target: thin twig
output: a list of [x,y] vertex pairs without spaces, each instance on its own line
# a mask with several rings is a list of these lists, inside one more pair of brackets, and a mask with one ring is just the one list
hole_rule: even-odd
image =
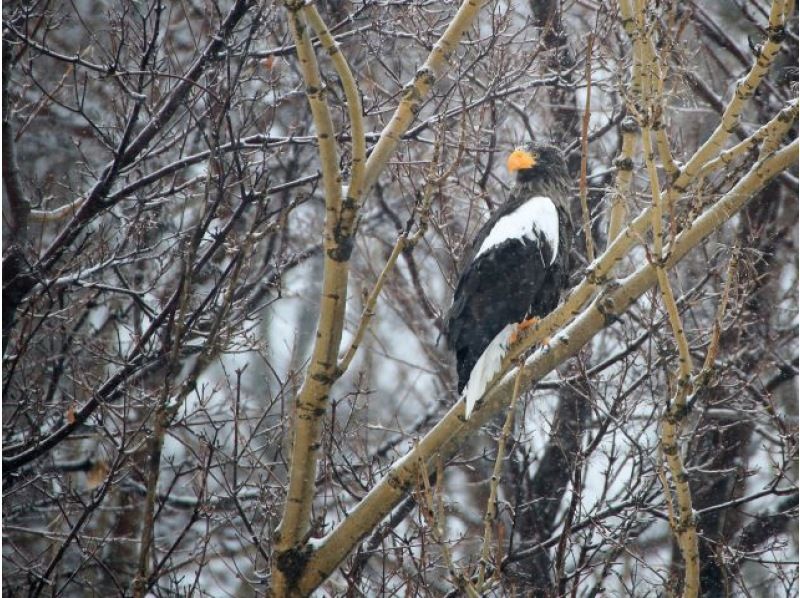
[[587,191],[588,134],[591,114],[592,62],[592,52],[594,40],[594,34],[590,34],[587,41],[585,72],[586,88],[585,108],[582,119],[581,142],[581,165],[579,185],[579,195],[581,207],[587,259],[590,262],[594,261],[595,255],[591,224],[591,217],[588,204]]

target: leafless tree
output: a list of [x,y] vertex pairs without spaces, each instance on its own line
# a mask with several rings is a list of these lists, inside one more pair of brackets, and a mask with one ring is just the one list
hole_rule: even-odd
[[[798,265],[797,17],[793,0],[733,0],[727,3],[569,0],[491,1],[384,1],[140,0],[8,1],[3,4],[3,589],[9,595],[115,595],[580,596],[613,595],[794,596],[798,593],[797,481]],[[560,306],[510,346],[502,369],[469,421],[457,396],[453,364],[441,336],[462,256],[477,228],[506,197],[511,181],[502,167],[507,151],[528,138],[553,141],[565,151],[574,180],[574,276]]]

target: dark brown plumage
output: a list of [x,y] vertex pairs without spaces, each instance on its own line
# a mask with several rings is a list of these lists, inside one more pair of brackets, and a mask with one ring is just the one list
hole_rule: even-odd
[[[497,344],[487,358],[497,361],[496,352],[504,351],[507,338],[497,338],[501,333],[508,337],[509,325],[515,325],[527,318],[544,316],[555,308],[567,283],[572,230],[569,212],[569,176],[563,154],[553,146],[529,143],[511,154],[508,168],[516,173],[516,182],[507,200],[481,228],[466,253],[446,325],[448,345],[456,354],[460,393],[464,390],[478,361],[493,341]],[[474,396],[467,399],[467,416],[478,397]],[[480,364],[482,377],[487,366]],[[484,387],[477,390],[482,395]]]

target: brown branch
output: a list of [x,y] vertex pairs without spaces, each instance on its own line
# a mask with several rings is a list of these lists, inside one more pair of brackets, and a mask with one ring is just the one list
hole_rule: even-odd
[[8,201],[9,228],[13,239],[17,244],[23,245],[27,237],[28,222],[31,205],[25,193],[19,176],[20,172],[16,154],[16,146],[12,124],[13,113],[10,111],[8,85],[11,79],[11,46],[8,40],[4,39],[2,43],[3,56],[2,75],[2,114],[3,118],[2,137],[2,176],[5,194]]
[[[80,199],[76,213],[58,234],[34,265],[29,269],[40,275],[46,275],[93,217],[108,207],[107,197],[123,168],[132,164],[158,133],[162,131],[183,102],[205,69],[208,63],[216,59],[219,52],[224,46],[228,37],[252,5],[252,0],[237,0],[201,53],[163,102],[160,108],[138,134],[133,133],[142,105],[141,101],[136,102],[130,113],[123,136],[115,150],[115,156],[104,168],[101,175],[84,199]],[[4,313],[13,314],[16,308],[32,290],[37,282],[35,278],[22,272],[15,272],[13,277],[7,278],[3,288]],[[4,342],[14,319],[6,317],[3,322]],[[4,257],[4,271],[13,255]]]
[[590,33],[587,43],[585,72],[586,86],[586,94],[584,114],[582,118],[581,141],[581,161],[579,185],[579,194],[583,223],[587,261],[592,262],[595,258],[595,254],[592,236],[591,217],[587,197],[587,173],[588,151],[588,132],[591,113],[591,99],[592,77],[591,69],[592,61],[592,51],[594,40],[594,35]]

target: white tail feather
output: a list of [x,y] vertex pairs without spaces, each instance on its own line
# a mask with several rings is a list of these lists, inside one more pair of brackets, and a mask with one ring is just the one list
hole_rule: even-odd
[[463,392],[465,399],[465,418],[469,419],[476,404],[495,375],[499,372],[502,362],[507,350],[509,341],[515,330],[517,324],[507,324],[494,338],[489,344],[473,367],[467,384]]

